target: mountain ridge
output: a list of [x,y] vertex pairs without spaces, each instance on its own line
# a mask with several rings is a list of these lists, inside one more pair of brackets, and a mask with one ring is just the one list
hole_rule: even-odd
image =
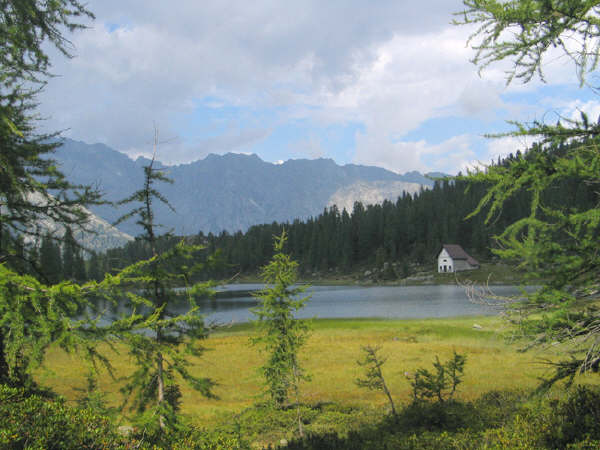
[[[414,183],[428,187],[434,182],[415,171],[401,175],[379,167],[348,164],[341,166],[331,159],[292,159],[280,164],[268,163],[255,154],[228,153],[223,155],[209,154],[205,158],[188,163],[170,166],[155,161],[175,183],[156,186],[175,208],[176,214],[160,203],[156,205],[156,221],[178,234],[194,234],[199,232],[244,231],[252,225],[263,223],[292,221],[318,215],[329,205],[334,194],[356,183],[363,183],[358,191],[368,191],[370,186],[401,195],[401,183],[408,183],[406,191],[415,192]],[[132,161],[128,156],[101,143],[93,144],[64,139],[53,156],[63,172],[72,183],[98,185],[108,201],[115,202],[137,190],[143,185],[143,171],[139,169],[150,160],[141,156]],[[90,208],[93,213],[113,224],[127,209],[102,204]],[[132,236],[141,232],[132,220],[117,226],[122,231]],[[368,198],[381,197],[369,192]],[[392,190],[386,183],[395,186]]]

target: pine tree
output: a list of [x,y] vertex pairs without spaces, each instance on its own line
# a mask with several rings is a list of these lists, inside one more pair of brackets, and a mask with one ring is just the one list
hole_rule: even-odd
[[93,251],[87,264],[87,275],[90,280],[100,281],[102,278],[100,263],[101,265],[100,258],[96,252]]
[[[192,284],[192,275],[206,267],[194,262],[205,247],[187,244],[184,240],[164,251],[159,251],[159,243],[167,237],[157,235],[153,206],[156,200],[171,206],[155,187],[156,182],[171,182],[160,169],[154,168],[154,156],[150,163],[144,167],[145,182],[143,187],[119,203],[134,204],[135,208],[119,220],[137,217],[137,223],[143,230],[143,234],[137,238],[149,245],[151,257],[128,266],[105,282],[110,289],[127,287],[127,300],[132,313],[130,326],[120,333],[136,363],[137,367],[122,390],[128,398],[134,397],[130,408],[138,413],[138,423],[149,432],[159,436],[175,429],[179,423],[177,415],[180,394],[179,381],[185,381],[193,388],[208,397],[213,396],[211,389],[214,384],[210,379],[196,376],[191,373],[186,355],[198,355],[204,350],[199,341],[207,337],[207,330],[194,302],[194,295],[207,294],[208,284]],[[181,307],[182,301],[188,303],[187,313],[182,314],[175,312],[175,307]],[[184,295],[179,294],[174,288],[186,287]],[[155,155],[158,142],[158,133],[155,129]]]
[[81,283],[85,282],[88,278],[86,270],[86,266],[85,261],[83,257],[82,251],[80,248],[76,248],[74,258],[74,268],[73,277],[76,282]]
[[64,279],[70,280],[74,279],[75,272],[76,266],[76,255],[78,248],[72,233],[71,229],[67,229],[63,238],[62,249],[62,275]]
[[309,331],[307,321],[293,317],[307,302],[308,297],[298,297],[306,290],[307,286],[296,286],[298,264],[283,252],[288,236],[284,230],[279,237],[275,237],[274,249],[275,253],[270,263],[262,268],[262,279],[266,286],[256,296],[262,304],[252,311],[258,319],[256,323],[260,331],[260,335],[252,341],[255,345],[261,345],[267,355],[267,361],[261,368],[271,401],[276,407],[281,408],[287,402],[290,391],[294,393],[297,407],[299,431],[302,436],[302,423],[300,418],[299,387],[300,382],[307,379],[298,359],[300,349],[306,341]]
[[85,285],[81,286],[67,282],[51,285],[43,284],[31,276],[17,274],[0,263],[0,330],[5,330],[3,345],[3,356],[0,360],[0,383],[33,389],[36,385],[32,377],[32,371],[41,364],[50,345],[57,344],[68,352],[77,349],[83,350],[82,359],[87,360],[94,358],[101,362],[107,362],[96,351],[93,340],[98,336],[94,322],[82,319],[75,321],[73,317],[81,314],[82,308],[92,307],[87,298],[94,286]]
[[[5,0],[1,2],[0,15],[0,206],[0,244],[5,242],[4,238],[17,239],[19,235],[41,238],[35,225],[41,220],[50,221],[69,226],[85,226],[88,215],[81,205],[99,202],[99,194],[88,187],[71,185],[57,168],[49,156],[59,144],[56,134],[36,134],[34,124],[35,96],[44,85],[49,74],[50,62],[44,44],[48,42],[65,55],[70,56],[67,49],[69,43],[62,33],[84,27],[77,20],[94,16],[76,0],[59,0],[51,2],[12,0]],[[15,257],[9,246],[3,245],[0,249],[0,262]]]
[[397,422],[397,414],[393,398],[385,381],[382,370],[382,367],[388,359],[385,357],[381,357],[378,353],[381,347],[365,346],[362,349],[364,353],[363,359],[357,361],[358,365],[365,368],[364,378],[358,378],[354,381],[359,387],[371,390],[377,390],[381,391],[385,394],[389,401],[393,417]]
[[60,248],[52,235],[47,232],[42,239],[40,247],[40,266],[41,274],[48,283],[54,284],[58,282],[62,279],[63,271]]
[[0,382],[23,383],[27,380],[31,362],[39,362],[49,342],[61,339],[66,346],[68,332],[77,328],[71,326],[69,317],[77,311],[72,307],[79,289],[71,285],[74,294],[71,299],[64,298],[58,290],[67,288],[44,287],[28,277],[10,270],[3,263],[13,263],[10,267],[17,267],[14,261],[27,252],[19,250],[19,240],[25,235],[38,242],[42,237],[36,225],[41,221],[49,221],[68,226],[84,226],[89,216],[81,206],[99,201],[99,194],[90,188],[68,184],[49,156],[59,143],[56,134],[36,134],[34,118],[35,96],[43,87],[49,74],[50,62],[47,52],[49,43],[68,57],[68,42],[63,33],[83,27],[81,19],[94,16],[77,0],[38,1],[34,0],[2,0],[0,10],[0,269],[1,273],[0,314]]
[[[600,334],[597,326],[600,311],[595,304],[599,299],[600,258],[598,251],[598,239],[600,235],[600,199],[598,188],[600,181],[600,123],[582,112],[578,119],[562,118],[555,125],[537,121],[530,124],[518,124],[511,136],[533,136],[538,142],[524,153],[509,157],[503,164],[492,165],[465,180],[488,184],[489,188],[473,214],[487,210],[486,217],[488,224],[501,215],[504,206],[515,200],[529,199],[527,217],[509,223],[497,238],[502,248],[494,252],[509,261],[517,261],[520,268],[537,278],[547,280],[539,290],[528,295],[525,301],[511,305],[514,319],[525,336],[534,336],[537,344],[555,342],[570,344],[564,360],[556,364],[556,372],[549,382],[597,369],[600,362],[600,350],[597,345]],[[590,72],[596,69],[600,54],[600,1],[566,0],[548,1],[544,0],[464,0],[465,8],[458,23],[479,25],[471,40],[477,52],[474,61],[482,68],[498,61],[507,60],[513,62],[508,74],[508,83],[518,79],[527,82],[537,75],[543,80],[543,62],[550,49],[558,48],[564,52],[575,65],[576,75],[582,86]],[[572,199],[556,202],[553,197],[568,185],[569,180],[591,188],[592,200],[587,206],[574,205]]]

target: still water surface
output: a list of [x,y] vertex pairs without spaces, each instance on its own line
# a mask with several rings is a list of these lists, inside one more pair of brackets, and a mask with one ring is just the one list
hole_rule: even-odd
[[[348,286],[313,286],[306,292],[312,296],[297,316],[303,318],[435,318],[474,315],[492,314],[496,312],[488,307],[470,301],[463,287],[446,285],[434,286],[386,286],[370,287]],[[202,301],[199,306],[207,321],[224,323],[233,322],[246,322],[255,318],[249,309],[258,305],[257,299],[249,296],[236,297]],[[520,293],[519,289],[513,286],[495,286],[492,291],[498,295],[515,295]],[[261,288],[261,285],[250,284],[236,284],[223,287],[223,289],[244,291]]]

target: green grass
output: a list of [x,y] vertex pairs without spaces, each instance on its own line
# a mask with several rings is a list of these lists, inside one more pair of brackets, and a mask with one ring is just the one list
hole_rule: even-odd
[[[308,433],[325,437],[333,431],[342,439],[355,432],[366,438],[388,442],[388,448],[397,448],[396,439],[405,439],[416,433],[425,443],[419,448],[434,448],[438,439],[454,439],[454,432],[461,433],[462,422],[452,425],[455,417],[465,417],[470,428],[463,437],[465,441],[479,440],[483,435],[470,433],[496,433],[495,426],[502,426],[506,436],[489,441],[515,443],[512,421],[523,411],[530,411],[526,424],[536,429],[549,422],[545,417],[537,418],[538,404],[523,404],[549,368],[539,363],[541,357],[555,359],[561,350],[557,348],[522,353],[517,345],[507,343],[505,338],[511,329],[499,316],[434,319],[394,320],[360,319],[325,319],[313,321],[311,336],[300,355],[301,363],[313,378],[301,385],[302,413]],[[240,436],[257,448],[297,437],[295,410],[280,411],[261,407],[262,380],[258,372],[265,356],[249,342],[255,332],[254,325],[245,323],[219,329],[205,341],[206,351],[201,358],[192,359],[194,374],[212,378],[218,385],[215,390],[218,399],[205,399],[182,382],[182,412],[187,421],[201,429],[230,436]],[[413,423],[415,414],[409,377],[419,368],[431,369],[437,355],[443,361],[449,359],[455,351],[467,356],[464,380],[454,398],[459,401],[444,414],[448,423],[433,433],[430,447],[420,424],[438,420],[440,412],[435,407],[418,412],[418,423]],[[51,348],[47,355],[45,366],[36,373],[37,380],[62,395],[73,405],[85,385],[87,369],[76,355],[69,355],[57,348]],[[400,428],[390,422],[388,401],[382,393],[358,388],[354,381],[364,374],[356,362],[362,356],[361,347],[366,345],[382,346],[380,354],[388,359],[382,371],[402,417]],[[118,391],[122,382],[102,374],[99,383],[105,399],[113,406],[123,401]],[[133,365],[122,348],[119,355],[108,353],[119,377],[130,373]],[[553,398],[562,399],[567,393],[559,384],[546,399],[547,417],[553,417]],[[599,384],[594,374],[577,379],[579,383]]]
[[441,273],[433,272],[434,276],[432,280],[434,284],[455,284],[457,279],[462,283],[468,281],[480,284],[490,283],[491,284],[512,284],[519,285],[524,283],[523,273],[516,269],[514,265],[510,265],[501,263],[482,263],[480,268],[475,270],[455,273]]
[[[516,346],[507,344],[502,335],[506,328],[504,323],[496,317],[466,317],[447,319],[413,320],[331,319],[314,321],[312,335],[300,355],[302,363],[312,376],[312,381],[302,386],[302,401],[306,403],[333,402],[345,405],[379,408],[385,404],[385,398],[381,395],[358,388],[353,381],[362,373],[356,362],[364,345],[378,345],[382,347],[381,353],[389,358],[384,368],[384,373],[397,400],[406,403],[410,400],[410,383],[404,374],[410,374],[420,367],[430,367],[435,357],[448,358],[454,350],[467,355],[466,376],[458,395],[460,399],[471,400],[490,390],[534,387],[545,368],[535,362],[536,353],[520,353]],[[250,345],[250,337],[255,333],[251,324],[240,324],[213,333],[205,343],[207,350],[201,358],[192,359],[194,373],[211,378],[219,384],[215,390],[219,399],[205,399],[182,383],[182,411],[195,422],[207,425],[217,424],[226,415],[239,412],[257,402],[262,389],[262,381],[257,371],[264,359],[259,349]],[[45,367],[37,373],[38,380],[71,400],[75,400],[85,385],[86,368],[75,355],[68,355],[56,347],[48,352]],[[103,374],[99,385],[106,393],[106,400],[115,405],[122,401],[118,390],[120,383]],[[119,355],[108,354],[119,377],[130,373],[132,366],[128,356],[122,348]],[[477,330],[472,326],[476,323],[483,328]]]
[[[514,265],[499,263],[482,263],[479,269],[456,273],[439,273],[434,269],[434,265],[427,265],[418,269],[419,275],[432,275],[428,278],[423,280],[401,279],[372,281],[363,277],[365,270],[371,270],[373,266],[366,266],[349,273],[337,273],[327,272],[314,277],[306,275],[302,278],[302,282],[317,285],[371,285],[375,284],[382,285],[421,285],[456,284],[457,279],[462,283],[469,281],[481,284],[489,283],[496,284],[520,285],[525,283],[522,272],[516,269]],[[239,277],[235,280],[240,283],[262,283],[257,274],[247,274]],[[533,280],[528,282],[536,284]]]

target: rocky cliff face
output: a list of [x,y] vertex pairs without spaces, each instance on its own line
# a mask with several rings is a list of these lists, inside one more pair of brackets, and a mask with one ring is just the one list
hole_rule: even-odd
[[359,201],[365,205],[372,204],[381,204],[385,199],[393,201],[404,193],[413,194],[417,192],[424,187],[422,184],[400,181],[379,181],[371,182],[359,181],[347,186],[343,187],[337,190],[330,198],[328,202],[329,206],[337,205],[340,210],[345,209],[350,212],[353,208],[354,202]]
[[[277,165],[262,161],[257,155],[228,154],[220,156],[212,154],[196,162],[167,167],[165,173],[174,180],[173,184],[156,186],[175,208],[175,213],[162,205],[156,205],[157,222],[179,234],[245,230],[252,225],[277,221],[283,222],[320,214],[326,206],[339,202],[337,206],[351,208],[355,199],[370,203],[388,198],[393,200],[405,190],[413,192],[422,185],[429,186],[433,181],[414,171],[404,176],[380,168],[355,165],[338,166],[332,159],[293,160]],[[73,183],[98,184],[108,201],[118,201],[142,186],[144,158],[134,160],[102,144],[91,145],[66,139],[54,156],[63,171]],[[113,223],[126,210],[112,206],[91,207],[95,214]],[[118,226],[121,231],[136,236],[140,231],[133,221]]]
[[[90,214],[89,220],[84,229],[73,229],[73,235],[76,241],[86,249],[97,252],[103,252],[111,248],[121,247],[133,239],[133,237],[119,230],[106,221],[83,208],[87,212]],[[37,223],[37,228],[36,232],[40,235],[48,233],[59,238],[65,234],[65,227],[46,217],[40,219]],[[32,194],[28,198],[34,203],[41,204],[46,201],[40,194]],[[24,242],[29,245],[34,243],[34,238],[30,236],[25,236]]]

